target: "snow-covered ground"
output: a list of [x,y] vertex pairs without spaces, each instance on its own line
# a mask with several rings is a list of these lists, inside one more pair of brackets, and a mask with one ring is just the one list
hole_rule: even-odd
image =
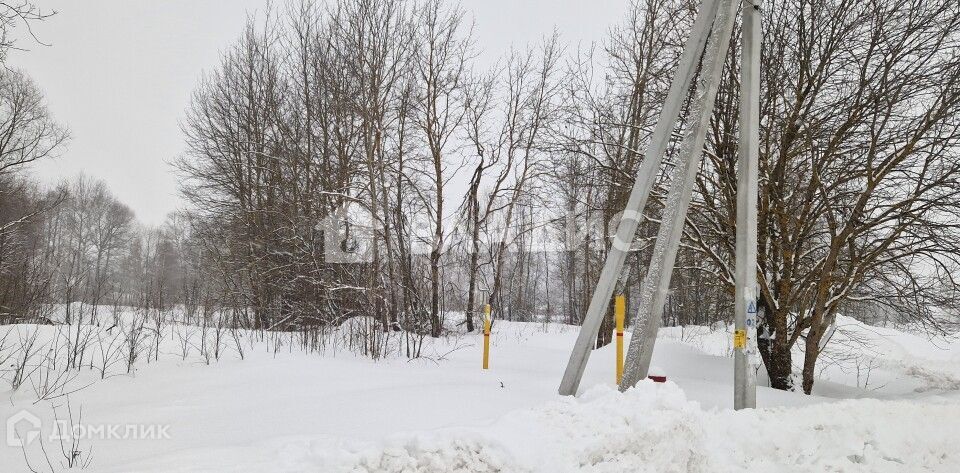
[[[480,370],[481,335],[450,336],[425,346],[422,359],[392,358],[375,361],[342,350],[310,354],[271,342],[243,340],[244,356],[226,348],[221,360],[208,363],[195,352],[183,359],[177,336],[164,337],[159,362],[138,362],[134,375],[115,373],[103,381],[98,370],[85,369],[70,385],[83,388],[68,396],[75,423],[85,427],[78,447],[90,462],[87,472],[204,472],[475,471],[479,472],[668,471],[960,471],[960,393],[960,342],[955,338],[928,340],[924,337],[841,319],[835,341],[857,342],[857,351],[834,349],[811,396],[759,387],[757,410],[732,412],[732,363],[728,328],[691,327],[662,329],[653,361],[670,379],[665,385],[646,382],[623,394],[615,391],[613,347],[595,350],[577,398],[557,396],[556,389],[578,329],[561,325],[496,322],[492,339],[491,370]],[[41,435],[22,448],[0,445],[0,472],[28,471],[25,456],[36,471],[59,471],[64,461],[59,442],[49,439],[58,419],[66,418],[66,396],[40,402],[28,383],[15,392],[0,384],[0,419],[5,420],[25,410],[41,419]],[[54,327],[0,326],[0,338],[7,334],[5,349],[34,329],[48,337]]]

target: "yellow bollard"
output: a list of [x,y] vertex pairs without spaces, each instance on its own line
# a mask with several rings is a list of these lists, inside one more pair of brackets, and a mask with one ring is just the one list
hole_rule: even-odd
[[615,299],[615,312],[616,334],[616,381],[619,386],[623,375],[624,355],[624,344],[623,340],[624,334],[625,310],[625,296],[619,294]]
[[486,304],[484,308],[485,317],[484,318],[484,336],[483,359],[482,366],[484,370],[489,369],[490,330],[491,332],[491,309],[489,304]]

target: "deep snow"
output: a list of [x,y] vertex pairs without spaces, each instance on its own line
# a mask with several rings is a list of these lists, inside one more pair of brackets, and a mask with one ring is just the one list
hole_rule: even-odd
[[[842,319],[836,340],[857,340],[859,350],[835,350],[811,396],[760,387],[757,410],[732,412],[732,365],[729,328],[669,328],[661,331],[653,362],[671,379],[667,384],[644,383],[623,394],[613,389],[613,347],[594,351],[578,398],[560,397],[555,393],[577,328],[553,324],[497,322],[494,327],[490,371],[480,370],[480,334],[450,336],[424,347],[425,358],[373,361],[344,352],[309,355],[287,347],[274,354],[266,342],[254,342],[242,361],[233,351],[208,366],[195,355],[182,362],[173,336],[166,338],[159,362],[139,364],[135,375],[118,375],[99,382],[99,373],[87,372],[73,382],[85,388],[69,396],[74,413],[82,406],[84,425],[163,426],[169,438],[147,439],[85,438],[80,448],[92,451],[91,472],[181,471],[279,472],[398,471],[704,471],[960,471],[960,454],[955,447],[960,429],[960,342],[955,338],[934,340]],[[0,445],[0,472],[26,471],[24,454],[39,471],[49,471],[39,448],[55,423],[49,401],[38,402],[29,387],[13,392],[1,385],[0,420],[25,409],[43,419],[43,436],[23,449]],[[59,455],[50,441],[46,447],[56,468]],[[49,327],[7,327],[0,330],[53,330]],[[61,407],[66,398],[52,400]]]

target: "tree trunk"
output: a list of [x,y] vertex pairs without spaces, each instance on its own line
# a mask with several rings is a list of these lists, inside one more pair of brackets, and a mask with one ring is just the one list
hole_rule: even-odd
[[606,311],[597,336],[596,348],[600,348],[612,342],[612,333],[614,329],[615,319],[614,321],[613,302],[611,299]]
[[431,253],[430,263],[431,269],[431,311],[430,315],[431,331],[431,336],[435,338],[439,337],[441,333],[440,308],[440,277],[439,264],[440,254],[439,243],[435,242],[434,247]]
[[[792,355],[789,340],[789,334],[786,326],[787,316],[786,311],[775,312],[769,310],[761,298],[759,308],[762,316],[758,318],[758,347],[772,387],[776,389],[789,391],[793,389],[792,366]],[[765,315],[772,313],[772,318]]]
[[811,394],[814,381],[814,377],[817,358],[819,354],[819,345],[823,332],[814,327],[808,333],[805,343],[804,363],[802,373],[802,386],[805,394]]
[[792,358],[791,351],[783,346],[778,340],[759,338],[758,345],[771,385],[775,389],[784,390],[788,391],[793,389],[792,368]]
[[[466,325],[467,332],[473,332],[475,328],[474,323],[474,313],[476,306],[476,288],[477,282],[480,245],[479,238],[479,203],[477,194],[478,190],[479,181],[475,178],[471,185],[469,199],[470,210],[471,242],[471,249],[469,269],[468,296],[467,304],[465,309]],[[482,168],[478,168],[476,175],[479,175]]]

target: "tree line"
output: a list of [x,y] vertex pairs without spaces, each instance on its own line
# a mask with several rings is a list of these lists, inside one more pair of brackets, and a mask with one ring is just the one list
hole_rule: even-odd
[[[46,192],[11,170],[5,173],[0,200],[0,305],[8,318],[38,316],[52,303],[84,301],[90,311],[104,303],[230,308],[235,325],[258,330],[316,332],[347,325],[362,335],[362,352],[383,357],[390,337],[404,341],[407,356],[416,356],[419,341],[456,330],[473,331],[485,303],[502,319],[579,324],[695,14],[697,3],[681,0],[636,0],[602,43],[588,48],[567,47],[556,33],[532,45],[512,49],[492,66],[483,66],[472,22],[461,8],[441,1],[351,0],[323,3],[301,0],[249,19],[240,37],[198,83],[182,125],[187,151],[175,162],[189,206],[160,229],[139,229],[130,213],[100,185],[85,178]],[[761,80],[760,223],[760,351],[773,388],[811,390],[817,361],[840,313],[875,322],[917,323],[944,331],[957,316],[960,105],[960,5],[950,1],[765,1]],[[715,109],[664,317],[666,326],[732,321],[737,149],[738,47],[733,47]],[[677,150],[671,148],[618,287],[630,298],[645,273]],[[597,341],[599,347],[611,341],[612,309]],[[60,129],[41,140],[56,149],[66,137]],[[0,164],[20,159],[0,149]],[[14,101],[3,89],[3,108]]]

